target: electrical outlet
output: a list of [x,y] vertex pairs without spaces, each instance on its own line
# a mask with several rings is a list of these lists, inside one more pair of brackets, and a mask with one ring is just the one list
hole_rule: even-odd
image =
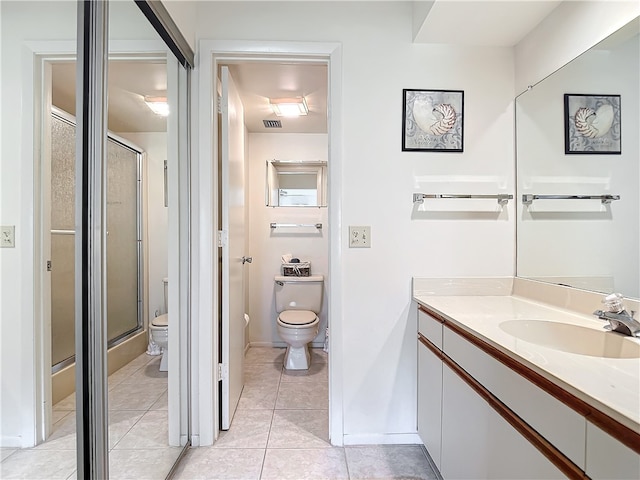
[[15,226],[0,226],[0,248],[15,248]]
[[371,226],[349,226],[349,248],[371,248]]

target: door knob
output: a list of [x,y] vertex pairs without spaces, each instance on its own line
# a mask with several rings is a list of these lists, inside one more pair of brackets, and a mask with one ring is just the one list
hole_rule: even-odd
[[248,263],[252,263],[252,257],[247,257],[243,256],[242,259],[242,264]]

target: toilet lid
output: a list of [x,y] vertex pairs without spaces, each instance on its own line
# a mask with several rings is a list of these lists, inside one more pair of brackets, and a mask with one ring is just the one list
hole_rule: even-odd
[[168,314],[164,314],[154,318],[151,322],[152,326],[160,327],[164,327],[168,326]]
[[282,323],[293,325],[303,325],[311,323],[315,321],[317,317],[313,311],[303,310],[288,310],[280,313],[279,318]]

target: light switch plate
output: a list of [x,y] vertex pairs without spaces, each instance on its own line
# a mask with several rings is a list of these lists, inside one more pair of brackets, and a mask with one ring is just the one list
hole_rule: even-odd
[[15,226],[0,226],[0,248],[15,248]]
[[371,226],[349,226],[349,248],[371,248]]

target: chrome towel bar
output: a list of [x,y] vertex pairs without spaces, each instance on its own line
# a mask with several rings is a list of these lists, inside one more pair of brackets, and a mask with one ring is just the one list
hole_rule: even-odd
[[288,228],[291,227],[312,227],[318,229],[322,229],[322,223],[308,224],[304,224],[284,223],[270,223],[270,228],[272,229],[284,227]]
[[495,194],[491,195],[477,194],[431,194],[413,193],[413,203],[423,203],[424,199],[496,199],[500,205],[504,205],[508,203],[508,200],[514,199],[512,194]]
[[608,194],[600,195],[546,195],[526,194],[522,194],[522,200],[523,204],[530,205],[535,200],[559,199],[562,200],[566,199],[573,200],[601,200],[601,204],[609,204],[615,200],[620,200],[620,195],[612,195]]

